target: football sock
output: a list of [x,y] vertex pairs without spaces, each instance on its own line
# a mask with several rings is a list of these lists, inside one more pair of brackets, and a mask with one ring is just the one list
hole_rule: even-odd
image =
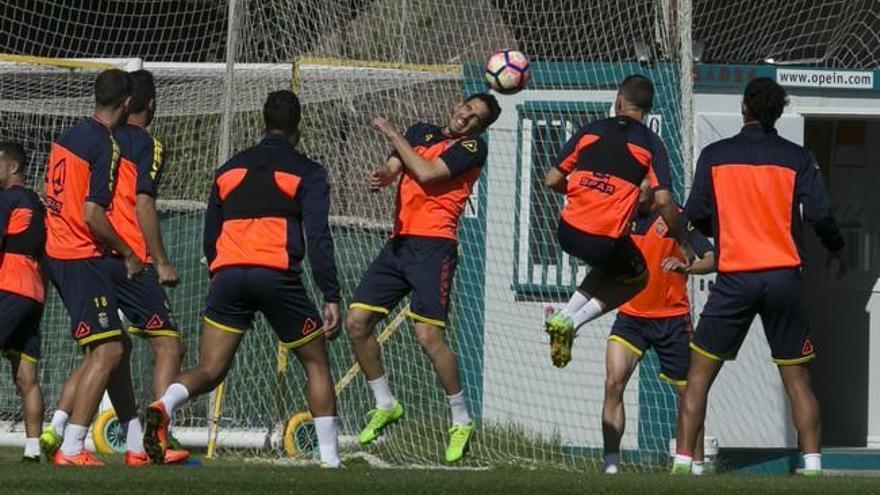
[[803,454],[804,469],[807,470],[822,471],[822,455],[818,453]]
[[135,417],[128,422],[127,427],[126,446],[126,450],[135,453],[143,453],[144,451],[142,426],[139,418]]
[[468,412],[467,407],[465,402],[464,391],[458,393],[447,397],[452,416],[452,423],[455,425],[466,425],[471,422],[471,418]]
[[577,329],[584,324],[597,318],[605,312],[597,299],[592,298],[577,311],[572,317],[575,329]]
[[60,449],[63,455],[68,456],[72,456],[78,454],[84,450],[84,443],[88,430],[87,426],[73,424],[69,424],[65,429],[64,434],[64,438]]
[[27,457],[39,457],[40,453],[39,438],[26,438],[25,448],[23,456]]
[[315,417],[313,420],[317,437],[321,461],[332,467],[338,467],[340,463],[338,455],[338,445],[337,416],[324,416],[322,417]]
[[617,474],[619,470],[619,453],[606,453],[604,456],[604,467],[605,473],[610,474]]
[[394,406],[395,399],[387,382],[386,375],[384,375],[374,380],[368,381],[368,383],[373,392],[375,400],[376,408],[382,410],[391,410]]
[[67,422],[69,418],[69,414],[63,410],[57,409],[53,414],[51,421],[53,428],[58,435],[63,435]]
[[184,385],[177,383],[173,383],[168,387],[160,400],[164,406],[169,417],[169,418],[173,416],[173,414],[177,407],[186,402],[189,397],[189,392]]
[[576,312],[588,302],[590,298],[582,293],[580,290],[576,290],[572,295],[565,307],[562,310],[562,314],[569,317],[573,317]]

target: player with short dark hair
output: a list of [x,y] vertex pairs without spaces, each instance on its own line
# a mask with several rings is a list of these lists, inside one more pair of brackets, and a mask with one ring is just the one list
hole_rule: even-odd
[[[48,455],[53,452],[55,465],[92,466],[104,464],[83,448],[88,426],[107,384],[125,379],[118,366],[127,356],[128,339],[123,335],[119,316],[117,294],[108,273],[108,255],[113,252],[122,255],[127,278],[135,277],[143,270],[143,264],[135,252],[114,230],[107,217],[113,194],[120,152],[111,132],[125,121],[131,100],[131,81],[127,73],[113,68],[98,75],[94,88],[96,105],[94,115],[62,133],[52,145],[47,166],[46,178],[47,232],[46,251],[48,272],[71,316],[73,337],[86,353],[80,365],[66,383],[59,404],[70,403],[69,424],[63,427],[63,443],[58,447],[58,437],[62,432],[50,427],[41,436],[41,446]],[[132,395],[125,400],[113,399],[114,408],[120,420],[128,426],[127,450],[130,455],[143,455],[135,403]]]
[[[146,409],[144,439],[147,450],[154,462],[162,462],[167,446],[167,424],[174,410],[190,398],[213,390],[225,377],[246,330],[252,327],[255,312],[261,311],[278,336],[282,346],[295,352],[306,371],[308,387],[307,395],[317,434],[321,461],[327,467],[338,467],[335,393],[324,340],[335,334],[339,319],[339,291],[329,219],[330,194],[326,169],[296,150],[294,144],[299,136],[300,106],[296,95],[289,91],[276,91],[269,95],[264,106],[265,136],[260,143],[232,157],[216,172],[205,218],[204,249],[211,274],[210,290],[206,300],[199,364],[178,377],[162,396]],[[323,318],[308,297],[302,279],[302,260],[307,250],[313,276],[324,297]]]
[[592,268],[563,309],[552,314],[545,322],[545,331],[550,335],[551,357],[554,365],[561,368],[570,362],[572,344],[578,328],[631,299],[647,285],[648,273],[644,258],[630,237],[628,227],[638,202],[640,185],[646,177],[654,190],[655,202],[672,238],[691,256],[689,243],[672,196],[668,154],[660,138],[642,122],[652,103],[654,85],[642,75],[630,75],[620,85],[614,106],[615,116],[589,123],[578,131],[561,150],[554,166],[546,174],[544,183],[554,191],[566,195],[567,200],[561,214],[558,237],[564,251],[588,264]]
[[[630,377],[648,348],[654,348],[660,363],[660,379],[676,387],[680,395],[687,387],[686,377],[690,359],[689,343],[693,332],[690,317],[690,305],[687,293],[687,275],[704,274],[714,270],[715,261],[712,244],[693,227],[688,226],[688,238],[699,260],[688,265],[653,201],[653,192],[646,180],[642,187],[638,210],[631,223],[630,234],[634,242],[644,256],[649,273],[648,284],[637,296],[620,306],[607,341],[605,391],[602,413],[602,424],[604,444],[604,467],[606,473],[613,474],[619,472],[620,442],[625,428],[624,392]],[[702,444],[698,441],[696,446],[694,474],[702,474]]]
[[[164,149],[162,143],[147,131],[156,111],[156,87],[152,73],[146,70],[131,72],[133,85],[131,110],[126,123],[115,130],[114,135],[120,147],[121,156],[116,189],[109,218],[116,231],[135,251],[144,264],[143,273],[134,279],[126,279],[123,261],[117,257],[112,257],[111,274],[124,313],[131,324],[130,333],[147,339],[156,354],[152,383],[153,396],[159,398],[180,372],[184,345],[167,296],[162,286],[173,287],[179,283],[179,275],[168,257],[162,240],[156,203],[159,187],[164,171]],[[188,456],[174,437],[170,436],[171,449],[166,452],[165,463],[172,464],[183,462]]]
[[724,361],[734,359],[755,316],[760,314],[771,351],[790,401],[794,423],[804,457],[805,475],[821,474],[819,405],[811,388],[808,365],[816,356],[809,336],[802,270],[804,259],[801,239],[802,219],[813,224],[819,237],[834,258],[842,262],[845,242],[833,216],[827,193],[814,157],[802,147],[777,135],[774,125],[788,102],[784,89],[770,78],[757,78],[746,86],[741,109],[745,123],[740,133],[707,146],[701,153],[697,164],[692,192],[686,206],[686,216],[706,234],[715,238],[718,276],[704,308],[693,340],[688,382],[679,413],[676,460],[673,473],[689,471],[697,432],[703,424],[709,390]]
[[403,135],[384,118],[374,119],[373,126],[387,138],[395,150],[383,165],[370,176],[370,188],[388,187],[399,177],[394,233],[363,276],[353,298],[345,325],[357,358],[376,400],[376,408],[370,412],[371,419],[359,436],[360,444],[368,444],[378,438],[382,429],[403,416],[403,407],[394,397],[387,382],[378,342],[372,334],[373,327],[390,312],[407,294],[412,293],[408,314],[414,320],[416,338],[431,361],[447,396],[452,414],[452,425],[445,460],[450,463],[461,459],[476,428],[468,412],[460,380],[457,359],[443,339],[452,284],[458,257],[457,231],[459,218],[487,157],[487,144],[478,136],[500,116],[500,108],[494,97],[488,94],[477,94],[456,105],[444,127],[419,122],[409,127]]
[[45,241],[45,210],[37,194],[25,186],[27,156],[22,146],[16,142],[0,142],[0,312],[4,319],[0,332],[0,348],[10,361],[13,380],[21,398],[26,430],[26,440],[23,461],[40,462],[40,450],[38,438],[43,419],[44,402],[39,384],[37,365],[40,354],[40,326],[45,298],[45,284],[40,265],[43,261]]

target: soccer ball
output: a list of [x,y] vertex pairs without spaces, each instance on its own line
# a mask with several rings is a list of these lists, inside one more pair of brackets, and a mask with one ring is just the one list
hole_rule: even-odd
[[490,87],[497,92],[504,94],[514,94],[524,89],[530,77],[530,66],[528,58],[521,51],[511,50],[499,50],[492,55],[488,60],[486,64],[485,77]]

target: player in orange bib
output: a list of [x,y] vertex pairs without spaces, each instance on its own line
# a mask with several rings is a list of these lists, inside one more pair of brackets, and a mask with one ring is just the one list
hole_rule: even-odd
[[655,193],[655,203],[671,234],[688,257],[692,256],[677,208],[672,200],[670,171],[668,155],[660,137],[642,122],[653,105],[654,87],[650,80],[640,75],[630,75],[619,84],[614,116],[589,123],[578,131],[561,150],[553,167],[546,172],[545,183],[553,191],[566,196],[558,231],[559,244],[565,252],[589,265],[589,272],[563,308],[549,316],[545,323],[545,330],[550,336],[551,358],[554,365],[561,368],[570,362],[572,345],[578,328],[631,299],[645,287],[648,277],[644,258],[629,236],[628,226],[638,202],[640,185],[646,178]]
[[[54,464],[68,466],[100,466],[104,463],[85,450],[84,443],[88,427],[105,390],[131,390],[131,384],[121,384],[127,377],[120,366],[128,357],[128,342],[122,331],[119,310],[119,302],[108,268],[110,253],[120,253],[124,267],[123,277],[134,278],[143,271],[143,263],[133,250],[114,230],[107,217],[114,189],[119,159],[119,147],[111,132],[125,121],[131,101],[132,84],[128,74],[116,69],[102,71],[94,85],[95,113],[61,134],[52,144],[46,171],[47,238],[46,249],[48,272],[72,319],[71,334],[86,354],[65,385],[58,405],[70,404],[69,425],[66,411],[60,407],[52,421],[62,428],[49,427],[41,437],[41,446],[47,454],[54,449]],[[147,458],[141,442],[141,428],[132,394],[115,397],[111,394],[115,412],[128,431],[126,461],[131,465],[141,465],[137,460]],[[57,440],[62,433],[63,441],[59,446]]]
[[29,462],[40,462],[40,452],[38,438],[43,418],[44,403],[38,380],[37,366],[41,344],[39,327],[43,311],[45,296],[44,278],[40,266],[44,257],[45,233],[45,210],[37,194],[25,186],[27,158],[22,146],[13,142],[0,142],[0,227],[0,312],[3,316],[4,325],[0,329],[0,349],[10,361],[13,378],[21,400],[27,435],[23,460]]
[[458,252],[457,233],[458,222],[473,186],[486,162],[487,146],[479,135],[497,119],[501,110],[495,98],[488,94],[476,94],[455,107],[445,127],[416,122],[403,135],[382,117],[373,121],[374,127],[385,136],[394,149],[384,166],[375,171],[370,180],[371,188],[387,187],[399,178],[394,233],[378,256],[368,268],[355,292],[346,321],[346,328],[358,360],[376,400],[376,408],[370,412],[371,419],[359,436],[360,443],[367,444],[378,438],[382,429],[403,416],[403,407],[394,397],[387,382],[377,340],[372,334],[373,327],[391,312],[404,297],[411,294],[408,316],[414,319],[416,338],[431,361],[447,396],[452,415],[450,438],[445,457],[448,463],[461,459],[475,428],[467,410],[456,358],[445,342],[443,336]]
[[[690,306],[687,294],[687,275],[704,274],[714,270],[715,261],[712,244],[699,232],[688,225],[688,239],[699,259],[689,266],[682,257],[680,248],[653,203],[653,189],[643,183],[638,210],[630,225],[631,238],[644,257],[649,275],[647,286],[635,297],[620,307],[607,342],[605,393],[602,412],[602,423],[604,443],[604,465],[606,473],[614,474],[619,471],[620,443],[625,427],[623,396],[630,377],[646,351],[652,347],[660,358],[660,379],[675,386],[681,394],[687,385],[686,377],[690,359],[690,340],[693,332],[690,316]],[[702,450],[698,441],[694,473],[702,473]]]

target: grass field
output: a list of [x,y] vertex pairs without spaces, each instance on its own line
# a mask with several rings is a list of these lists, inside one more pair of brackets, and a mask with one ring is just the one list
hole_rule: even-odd
[[484,471],[416,470],[376,469],[359,462],[351,463],[341,470],[325,470],[309,467],[292,467],[225,461],[206,462],[200,467],[156,467],[129,469],[122,466],[120,457],[110,458],[111,467],[90,469],[56,468],[47,464],[25,465],[19,463],[19,450],[2,450],[0,454],[0,494],[61,494],[146,493],[184,495],[297,493],[310,494],[337,493],[398,495],[425,494],[479,495],[484,494],[660,494],[669,493],[682,494],[807,493],[880,494],[880,479],[829,477],[818,479],[807,479],[796,476],[744,476],[727,474],[702,477],[674,477],[663,474],[625,474],[614,477],[549,470],[538,471],[512,468]]

